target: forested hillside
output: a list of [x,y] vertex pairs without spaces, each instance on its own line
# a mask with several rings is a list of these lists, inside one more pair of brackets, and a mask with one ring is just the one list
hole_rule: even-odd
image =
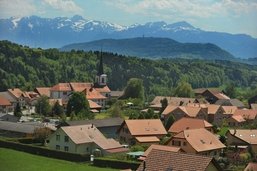
[[99,50],[99,47],[103,47],[104,51],[116,53],[123,55],[142,57],[149,58],[187,58],[192,59],[196,58],[199,59],[212,60],[216,59],[221,60],[233,60],[231,61],[237,60],[231,54],[217,46],[213,44],[209,43],[204,44],[200,43],[180,43],[174,40],[167,38],[142,37],[141,37],[136,38],[124,39],[106,39],[89,42],[72,44],[63,47],[61,50],[69,51],[73,49],[75,50],[94,51]]
[[[133,57],[128,57],[120,56],[110,53],[103,53],[104,69],[108,76],[108,84],[112,90],[123,89],[130,77],[135,77],[143,79],[146,93],[151,94],[167,94],[172,88],[176,86],[177,82],[182,79],[186,80],[192,84],[193,88],[202,87],[213,87],[220,86],[228,82],[232,82],[237,86],[256,86],[257,82],[257,66],[225,61],[205,61],[199,60],[177,59],[150,60]],[[98,60],[98,53],[78,51],[65,52],[61,52],[56,49],[50,49],[46,50],[38,49],[34,49],[11,43],[7,41],[0,41],[0,80],[1,78],[0,90],[2,91],[8,88],[17,87],[30,90],[38,86],[51,86],[59,82],[77,81],[81,82],[86,81],[93,81],[96,72]]]

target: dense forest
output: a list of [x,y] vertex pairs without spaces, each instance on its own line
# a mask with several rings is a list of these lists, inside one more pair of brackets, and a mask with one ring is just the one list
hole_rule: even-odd
[[[109,80],[108,84],[112,90],[122,90],[126,85],[128,80],[133,77],[142,79],[145,88],[145,92],[149,95],[169,95],[171,89],[176,86],[179,81],[184,80],[190,83],[193,88],[204,87],[217,87],[230,82],[237,86],[244,87],[257,86],[257,66],[253,66],[245,64],[228,61],[210,61],[182,59],[168,59],[152,60],[133,57],[127,57],[110,53],[103,53],[104,68]],[[36,87],[41,86],[51,86],[59,82],[68,82],[73,81],[86,82],[93,81],[97,68],[99,56],[99,52],[85,52],[81,51],[61,52],[56,49],[50,49],[44,50],[39,48],[35,49],[19,45],[6,41],[0,41],[0,76],[1,82],[0,87],[0,91],[4,91],[8,88],[19,87],[25,90],[32,90]]]

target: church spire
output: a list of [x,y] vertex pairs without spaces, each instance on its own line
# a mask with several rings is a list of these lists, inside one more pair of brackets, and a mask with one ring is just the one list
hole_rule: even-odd
[[103,59],[102,55],[102,51],[101,49],[100,59],[98,71],[97,75],[99,76],[103,74],[104,74],[103,65],[103,61],[102,57]]

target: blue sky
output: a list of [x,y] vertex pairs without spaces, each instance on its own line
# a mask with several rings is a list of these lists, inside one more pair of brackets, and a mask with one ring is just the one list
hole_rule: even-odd
[[69,17],[77,14],[82,16],[87,19],[99,20],[128,26],[136,23],[143,24],[150,21],[164,21],[168,23],[172,23],[180,21],[186,21],[190,23],[194,26],[205,30],[234,33],[245,33],[257,38],[257,0],[0,0],[0,18],[8,18],[13,16],[17,17],[35,15],[52,18],[61,16],[65,16]]

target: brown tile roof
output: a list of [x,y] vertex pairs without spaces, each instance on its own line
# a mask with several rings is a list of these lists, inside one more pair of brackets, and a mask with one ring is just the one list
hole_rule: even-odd
[[8,89],[8,92],[12,94],[14,97],[19,98],[22,96],[23,92],[18,88],[13,88],[15,89]]
[[125,120],[122,125],[121,127],[125,124],[126,124],[131,134],[131,135],[136,136],[153,135],[163,135],[167,134],[167,133],[160,119],[144,119],[140,120]]
[[238,138],[248,143],[249,144],[257,144],[257,129],[247,130],[249,129],[235,129],[237,130],[232,129],[228,131],[230,132],[229,133],[232,135],[233,135]]
[[179,152],[181,151],[181,148],[173,146],[169,146],[161,145],[153,144],[144,152],[143,156],[147,157],[150,152],[154,149],[166,151]]
[[90,89],[86,89],[82,92],[85,94],[87,99],[89,100],[98,99],[106,99],[106,97],[104,96],[94,88],[88,88]]
[[11,106],[11,104],[9,100],[4,97],[0,96],[0,106]]
[[201,94],[207,90],[208,90],[216,94],[219,93],[223,92],[216,88],[198,88],[193,90],[195,94]]
[[178,108],[178,106],[168,105],[162,113],[163,115],[167,115],[171,113],[173,111]]
[[34,90],[41,96],[44,95],[48,97],[50,97],[50,89],[52,88],[48,87],[38,87]]
[[96,88],[98,87],[95,88],[98,92],[103,93],[110,93],[111,91],[108,86],[105,86],[101,88]]
[[91,100],[88,100],[90,108],[91,109],[100,109],[103,107],[99,105],[95,102]]
[[147,143],[158,142],[161,140],[155,136],[136,136],[135,138],[138,142],[143,143]]
[[164,110],[162,114],[165,115],[166,115],[172,112],[177,109],[179,109],[183,111],[184,113],[190,117],[196,117],[201,110],[205,108],[203,108],[198,106],[190,106],[192,105],[186,106],[176,106],[168,105],[165,110]]
[[68,91],[72,91],[71,87],[69,83],[59,83],[55,85],[49,90],[52,91],[64,91],[62,92]]
[[248,162],[248,164],[244,170],[245,171],[257,171],[257,163],[250,162],[249,164]]
[[240,115],[234,115],[230,118],[232,119],[239,123],[247,121]]
[[70,82],[70,85],[73,91],[81,92],[87,88],[88,89],[92,87],[94,85],[91,83],[77,82]]
[[224,111],[223,115],[224,114],[234,114],[235,112],[238,108],[235,106],[221,106],[221,107]]
[[178,133],[184,130],[189,129],[205,128],[209,128],[213,127],[213,125],[202,119],[190,118],[182,117],[184,118],[182,118],[174,123],[172,125],[169,129],[168,132],[174,133]]
[[[210,164],[216,162],[212,159],[214,158],[199,155],[195,155],[182,153],[176,153],[176,152],[153,149],[149,154],[145,160],[145,162],[142,162],[137,170],[138,171],[143,171],[145,165],[145,170],[148,171],[168,171],[169,169],[173,171],[193,171],[191,170],[198,171],[203,171],[207,169],[207,168]],[[217,168],[216,163],[214,164]],[[218,167],[217,170],[219,169]]]
[[174,136],[171,140],[174,138],[182,138],[184,137],[189,144],[198,152],[210,151],[211,150],[220,149],[225,148],[225,145],[220,142],[217,136],[203,128],[199,128],[201,129],[195,129],[185,130]]
[[152,102],[150,103],[153,104],[161,104],[161,102],[160,101],[165,98],[167,99],[169,105],[170,104],[175,106],[179,106],[181,103],[182,101],[184,106],[185,105],[189,103],[192,103],[196,100],[193,98],[186,98],[178,97],[162,96],[156,96]]
[[108,149],[123,148],[118,142],[113,139],[107,139],[94,125],[90,124],[91,125],[87,125],[69,126],[59,128],[62,129],[72,141],[76,144],[93,143],[92,142],[96,143],[99,147],[106,150]]
[[220,105],[210,104],[205,105],[207,106],[208,110],[208,114],[216,114],[220,107]]
[[257,110],[249,109],[237,109],[234,114],[235,115],[240,115],[246,120],[252,120],[256,119],[257,115]]
[[215,96],[219,99],[231,99],[229,97],[222,93],[218,93],[216,94],[212,94]]

